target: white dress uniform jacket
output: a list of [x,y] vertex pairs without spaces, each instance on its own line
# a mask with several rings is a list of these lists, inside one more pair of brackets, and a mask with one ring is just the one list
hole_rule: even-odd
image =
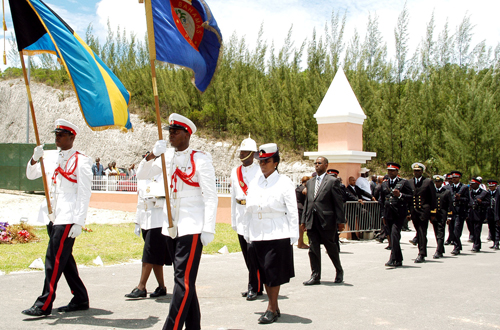
[[262,174],[253,180],[250,184],[246,201],[246,210],[243,223],[245,235],[243,235],[251,241],[263,241],[287,238],[292,238],[296,241],[299,237],[298,222],[298,212],[294,186],[292,182],[289,178],[274,171],[267,179]]
[[[176,188],[178,193],[174,192],[175,187],[170,189],[171,181],[171,175],[177,168],[189,175],[193,170],[190,160],[192,149],[189,148],[183,151],[176,151],[172,158],[165,156],[166,164],[167,168],[171,168],[168,172],[169,180],[169,194],[171,203],[172,219],[177,224],[178,230],[177,236],[181,236],[199,234],[203,232],[215,233],[215,226],[218,201],[215,180],[215,173],[210,154],[200,151],[196,151],[194,155],[195,173],[191,181],[199,183],[199,187],[194,187],[186,184],[179,178],[177,178]],[[160,157],[155,160],[142,161],[137,171],[137,176],[138,180],[147,179],[162,172]],[[168,230],[168,221],[165,204],[164,211],[163,234],[169,237]]]
[[[76,150],[71,149],[67,150],[51,150],[45,151],[43,156],[45,170],[49,188],[49,194],[53,211],[55,217],[54,224],[56,225],[71,224],[75,223],[84,226],[91,195],[92,171],[91,172],[92,160],[83,154],[74,155]],[[31,158],[27,165],[26,174],[28,179],[33,180],[42,177],[41,167],[39,162],[34,165],[30,164]],[[76,169],[70,177],[76,180],[76,183],[71,182],[59,174],[55,177],[56,183],[52,180],[54,172],[59,165],[66,172],[73,170],[76,165]],[[38,222],[48,224],[49,222],[46,200],[41,205]]]
[[[231,184],[231,225],[233,229],[240,235],[244,235],[243,218],[246,209],[246,205],[237,204],[236,199],[241,200],[246,200],[247,196],[243,191],[238,179],[237,172],[238,166],[232,169],[230,180]],[[243,180],[246,184],[248,188],[251,181],[255,178],[262,174],[259,164],[254,162],[249,166],[242,166],[242,172]]]
[[138,200],[135,223],[140,225],[141,229],[148,230],[156,228],[160,228],[163,226],[164,216],[163,209],[165,205],[164,187],[162,190],[163,197],[150,195],[153,186],[164,186],[163,175],[160,174],[149,180],[137,180]]

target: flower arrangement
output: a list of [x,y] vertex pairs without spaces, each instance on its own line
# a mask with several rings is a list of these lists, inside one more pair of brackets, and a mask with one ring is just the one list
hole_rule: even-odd
[[34,242],[39,241],[39,238],[35,235],[33,227],[24,223],[19,224],[15,225],[9,225],[8,222],[0,222],[0,243],[14,244],[19,243],[23,243]]

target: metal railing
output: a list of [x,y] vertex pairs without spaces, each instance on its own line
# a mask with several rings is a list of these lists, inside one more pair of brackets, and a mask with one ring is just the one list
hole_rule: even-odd
[[344,204],[344,211],[346,219],[346,223],[345,228],[343,232],[363,232],[380,230],[382,225],[382,221],[380,215],[380,206],[378,202],[374,201],[365,201],[362,203],[355,201],[349,201]]

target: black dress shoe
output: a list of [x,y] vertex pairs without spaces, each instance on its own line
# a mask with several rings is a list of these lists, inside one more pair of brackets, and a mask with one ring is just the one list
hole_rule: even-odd
[[385,266],[390,267],[394,267],[394,265],[395,261],[389,260],[386,264],[385,262]]
[[417,263],[421,263],[425,262],[425,257],[422,255],[418,255],[414,262]]
[[471,251],[475,253],[480,252],[480,250],[475,248],[472,248]]
[[344,273],[343,271],[341,272],[337,272],[336,277],[334,283],[342,283],[343,281],[343,277]]
[[303,285],[316,285],[320,284],[320,280],[314,277],[311,277],[310,279],[304,282],[303,281]]
[[433,255],[433,259],[438,259],[443,257],[443,254],[438,252],[437,252]]
[[157,287],[154,292],[149,295],[151,296],[149,297],[154,298],[162,296],[166,296],[167,295],[167,291],[166,287],[160,288],[161,287]]
[[383,243],[384,239],[385,238],[377,238],[377,241],[381,243]]
[[88,310],[89,308],[89,303],[87,302],[78,304],[71,302],[68,305],[60,307],[56,310],[59,312],[69,312],[83,310]]
[[30,308],[22,311],[22,313],[26,315],[31,316],[37,317],[50,315],[52,313],[49,311],[45,311],[43,310],[39,307],[35,305],[34,305]]
[[278,313],[276,312],[272,313],[274,312],[267,310],[258,320],[259,323],[262,324],[269,324],[275,322],[278,318]]
[[391,246],[389,245],[386,247],[384,248],[387,250],[392,250]]
[[130,298],[146,298],[147,296],[147,291],[145,290],[139,290],[138,288],[134,288],[131,293],[125,295],[125,297]]
[[409,240],[409,242],[415,246],[416,244],[417,246],[417,242],[412,239],[413,240]]
[[256,300],[257,298],[257,292],[255,292],[251,290],[249,290],[246,297],[246,300],[251,301]]
[[500,249],[499,245],[495,245],[494,248],[496,250],[500,250]]
[[393,264],[394,267],[401,267],[403,265],[402,262],[403,261],[394,261]]
[[451,253],[452,255],[456,255],[460,254],[460,250],[458,249],[454,249]]
[[446,241],[445,240],[444,245],[449,245],[453,243],[450,241]]

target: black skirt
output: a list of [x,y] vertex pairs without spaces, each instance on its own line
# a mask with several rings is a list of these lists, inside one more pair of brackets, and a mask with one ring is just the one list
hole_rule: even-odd
[[290,238],[285,238],[283,239],[265,241],[253,241],[252,244],[254,247],[257,257],[258,267],[262,282],[268,286],[272,287],[281,285],[288,282],[295,276],[294,272],[293,251],[293,247],[290,243]]
[[161,227],[147,230],[142,230],[142,236],[144,240],[144,246],[143,251],[142,262],[157,265],[172,265],[172,261],[168,252],[167,243],[167,237],[161,233],[162,229]]

